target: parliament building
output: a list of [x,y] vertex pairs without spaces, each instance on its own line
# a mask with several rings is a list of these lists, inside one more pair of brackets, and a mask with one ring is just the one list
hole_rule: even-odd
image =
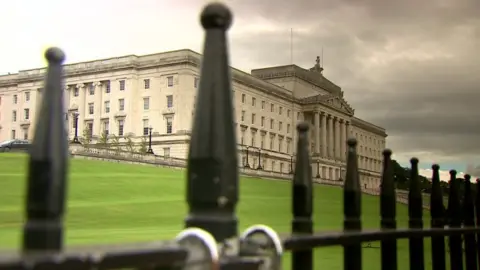
[[[317,58],[316,64],[308,70],[293,64],[252,70],[249,74],[231,67],[240,166],[289,174],[296,149],[296,124],[303,120],[311,124],[310,144],[312,163],[312,174],[326,180],[340,180],[344,178],[346,155],[346,138],[356,137],[358,141],[359,163],[362,185],[378,188],[382,163],[382,153],[387,135],[385,129],[355,117],[355,111],[344,98],[341,88],[326,78]],[[152,130],[152,147],[155,154],[168,157],[187,158],[188,148],[196,97],[200,80],[201,54],[185,49],[181,50],[141,56],[132,55],[65,65],[65,97],[66,121],[70,138],[74,137],[74,113],[78,115],[79,136],[88,131],[95,142],[102,134],[113,134],[120,137],[129,136],[138,142]],[[39,108],[46,68],[38,68],[0,76],[0,141],[11,139],[31,139]]]

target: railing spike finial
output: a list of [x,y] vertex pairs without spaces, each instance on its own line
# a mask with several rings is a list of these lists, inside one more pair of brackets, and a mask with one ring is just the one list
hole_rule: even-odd
[[[418,158],[413,157],[410,161],[411,165],[411,169],[409,191],[408,197],[409,229],[423,229],[423,207],[421,185],[419,178],[419,174],[418,165],[419,161]],[[422,237],[410,237],[409,242],[409,257],[410,269],[424,269],[424,252],[418,252],[419,250],[424,251],[424,241]]]
[[[381,227],[382,229],[393,230],[397,228],[396,219],[396,200],[394,176],[392,161],[392,151],[386,148],[383,152],[383,169],[381,186],[380,197]],[[381,259],[382,269],[397,269],[397,245],[396,240],[383,240],[381,243]]]
[[[347,154],[346,175],[343,190],[344,225],[344,231],[361,231],[362,227],[361,220],[361,190],[359,172],[358,168],[357,141],[354,137],[347,140]],[[359,265],[362,265],[362,256],[361,243],[350,245],[344,245],[344,269],[353,269],[358,268]]]
[[[308,132],[309,128],[309,124],[305,122],[302,122],[297,125],[298,136],[296,162],[293,182],[292,207],[293,213],[292,230],[292,234],[304,234],[308,235],[313,233],[313,223],[312,219],[313,209],[313,196],[312,173],[309,151]],[[292,252],[292,269],[313,269],[313,253],[312,249],[306,249]]]
[[[444,207],[442,190],[440,184],[440,178],[439,174],[440,166],[437,164],[432,164],[432,187],[430,199],[431,223],[431,228],[443,228],[445,224],[444,215],[445,217],[445,209]],[[446,269],[445,252],[445,241],[444,236],[432,236],[431,241],[432,255],[432,269]]]
[[[465,182],[463,206],[463,217],[464,215],[463,223],[465,227],[475,227],[475,209],[473,196],[472,191],[471,177],[468,173],[464,175]],[[476,246],[475,233],[468,233],[464,235],[465,247],[465,259],[466,269],[477,269],[477,255]]]
[[[449,190],[447,217],[446,217],[451,228],[461,228],[462,218],[461,207],[459,189],[459,184],[457,180],[457,170],[449,170],[450,177]],[[460,235],[450,235],[449,238],[450,260],[451,269],[463,269],[463,261],[462,240]]]
[[24,226],[23,247],[24,252],[37,251],[58,251],[62,249],[63,241],[63,217],[65,209],[66,183],[68,164],[68,142],[64,118],[64,107],[62,79],[62,64],[65,59],[65,53],[60,48],[49,48],[45,54],[48,64],[45,86],[45,92],[40,110],[37,114],[39,116],[35,128],[35,133],[30,150],[30,155],[26,201],[26,221]]
[[238,170],[234,109],[233,104],[226,32],[232,22],[232,15],[230,11],[224,4],[214,3],[206,6],[202,12],[200,20],[206,32],[199,91],[192,131],[187,166],[187,199],[189,207],[189,214],[185,221],[187,227],[197,227],[207,231],[219,242],[228,239],[237,235],[237,218],[235,212],[238,199]]

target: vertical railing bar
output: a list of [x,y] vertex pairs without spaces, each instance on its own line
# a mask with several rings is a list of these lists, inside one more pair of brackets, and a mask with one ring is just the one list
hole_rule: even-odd
[[65,58],[63,51],[57,48],[51,48],[46,51],[45,56],[48,62],[48,66],[41,109],[38,113],[39,116],[35,128],[35,133],[30,150],[30,154],[26,203],[26,221],[24,226],[23,247],[23,252],[50,251],[61,251],[63,244],[63,217],[65,209],[66,184],[68,165],[68,139],[65,131],[63,90],[62,81],[62,64]]
[[198,227],[211,233],[218,242],[237,236],[237,218],[235,212],[238,199],[238,170],[236,138],[234,125],[235,121],[232,95],[230,71],[226,33],[232,22],[232,15],[230,11],[225,5],[218,3],[213,3],[206,6],[201,15],[201,23],[206,32],[203,58],[202,63],[200,85],[198,92],[194,119],[187,162],[187,198],[189,209],[189,214],[185,221],[187,227]]
[[[343,191],[344,227],[344,231],[362,231],[361,216],[361,189],[359,177],[358,162],[358,157],[356,149],[357,145],[357,141],[354,137],[347,140],[347,153],[346,176]],[[344,270],[362,269],[362,254],[361,243],[357,243],[350,245],[344,245],[344,253],[343,258],[344,266]]]
[[[475,227],[475,213],[473,197],[472,192],[471,181],[471,177],[468,173],[464,176],[465,180],[464,194],[463,205],[463,214],[464,226],[469,227]],[[465,244],[465,261],[467,270],[477,270],[476,244],[475,238],[475,234],[471,233],[466,233],[463,237]]]
[[[431,223],[431,228],[443,228],[445,223],[444,218],[444,211],[443,196],[440,184],[439,171],[440,167],[435,163],[432,167],[432,187],[430,199]],[[432,270],[446,270],[445,251],[445,236],[436,236],[431,238],[432,258]]]
[[[396,229],[396,204],[395,185],[393,177],[393,172],[391,156],[392,152],[390,149],[386,149],[382,152],[384,157],[380,199],[381,217],[381,229],[394,230]],[[382,270],[396,270],[398,266],[397,263],[397,239],[393,240],[381,240],[381,264]]]
[[[449,192],[447,217],[449,222],[448,223],[451,228],[457,228],[461,227],[462,218],[460,198],[459,195],[459,184],[456,178],[457,172],[454,170],[450,170],[450,175]],[[452,235],[448,237],[449,241],[450,259],[450,270],[459,270],[463,269],[462,246],[461,235]]]
[[[313,209],[313,200],[312,171],[309,153],[309,146],[308,135],[309,125],[305,121],[297,125],[298,137],[296,161],[292,189],[292,208],[293,212],[292,229],[292,235],[311,235],[313,232],[313,223],[312,219]],[[292,269],[313,270],[313,250],[311,249],[299,250],[292,251]]]
[[[476,188],[475,207],[475,211],[476,221],[475,219],[476,227],[479,228],[480,228],[480,180],[478,177],[476,180]],[[477,261],[480,267],[480,233],[477,233],[476,236]]]
[[[419,162],[417,158],[412,158],[410,161],[411,165],[408,203],[409,221],[409,228],[414,229],[423,229],[423,209],[422,194],[419,177],[418,168],[418,162]],[[410,270],[423,270],[425,266],[424,261],[424,242],[423,237],[409,237],[409,260]]]

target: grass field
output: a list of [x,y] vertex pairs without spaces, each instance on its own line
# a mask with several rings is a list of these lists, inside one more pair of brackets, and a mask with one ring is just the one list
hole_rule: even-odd
[[[66,239],[68,245],[114,243],[167,239],[175,236],[183,228],[183,220],[186,214],[184,171],[146,166],[83,160],[71,160],[70,165],[70,176],[68,198],[68,211],[66,221],[67,232]],[[247,178],[242,178],[240,183],[241,197],[237,212],[239,217],[241,231],[250,225],[261,223],[269,225],[279,232],[288,232],[290,228],[290,183],[285,181],[276,181]],[[22,222],[27,161],[26,156],[15,154],[1,154],[0,159],[0,248],[19,248]],[[317,231],[341,230],[343,214],[342,193],[340,188],[324,186],[315,186],[315,226]],[[325,248],[317,250],[315,256],[317,269],[341,269],[343,253],[342,248]],[[379,224],[379,197],[364,195],[362,199],[363,228],[377,228]],[[363,248],[364,268],[371,270],[380,269],[380,248]],[[399,269],[408,269],[408,241],[398,241]],[[407,227],[407,209],[405,205],[397,204],[398,227]],[[425,240],[426,250],[425,258],[427,265],[431,265],[430,242]],[[289,270],[289,261],[285,261],[285,268]],[[380,247],[377,242],[373,246]]]

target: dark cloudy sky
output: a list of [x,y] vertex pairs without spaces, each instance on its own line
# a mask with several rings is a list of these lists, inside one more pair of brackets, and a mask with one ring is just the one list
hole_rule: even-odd
[[[480,0],[404,0],[400,1],[362,0],[357,1],[305,0],[290,1],[278,0],[232,0],[224,2],[231,7],[235,17],[230,34],[232,65],[243,70],[290,63],[290,29],[294,28],[293,59],[297,65],[307,68],[313,66],[315,58],[324,47],[325,75],[343,88],[347,99],[356,110],[356,115],[386,128],[389,135],[387,142],[398,160],[405,162],[412,156],[420,157],[423,167],[432,162],[439,162],[445,170],[452,166],[463,171],[467,163],[480,164],[480,109],[477,105],[480,99]],[[0,12],[0,22],[4,25],[13,25],[4,34],[14,38],[6,39],[0,46],[0,73],[42,66],[42,50],[49,45],[59,45],[67,51],[68,63],[121,55],[151,53],[187,47],[201,52],[203,34],[198,22],[198,14],[206,1],[174,0],[111,0],[99,1],[87,0],[76,3],[56,0],[36,1],[8,1]]]

